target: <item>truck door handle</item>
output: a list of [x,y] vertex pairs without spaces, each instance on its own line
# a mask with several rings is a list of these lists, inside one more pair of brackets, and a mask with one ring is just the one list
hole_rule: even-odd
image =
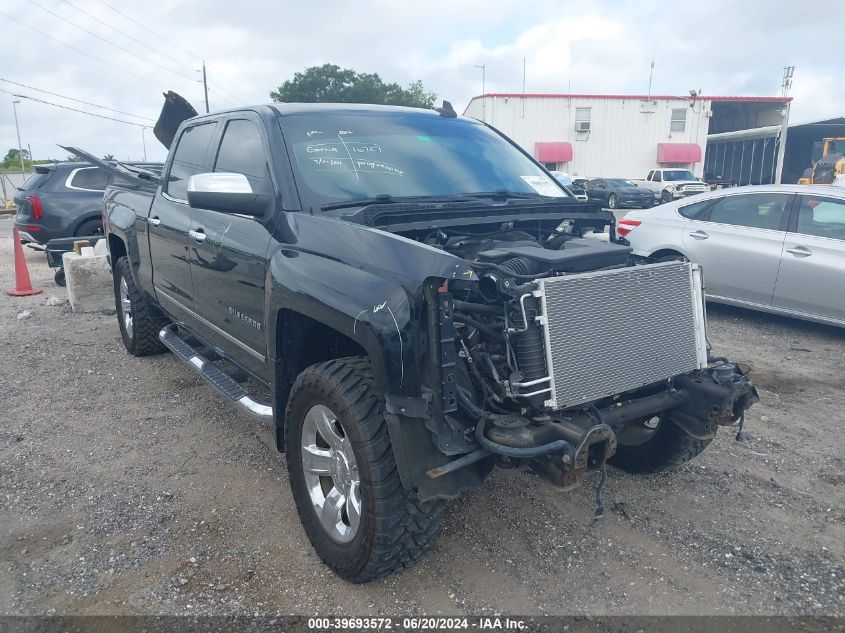
[[158,216],[154,216],[149,218],[148,219],[148,223],[153,226],[158,226],[162,223]]
[[198,228],[197,230],[189,230],[189,236],[198,242],[204,242],[207,236],[202,228]]
[[689,236],[695,239],[700,240],[708,239],[709,235],[705,232],[700,230],[696,230],[689,233]]
[[800,246],[795,246],[795,247],[784,249],[789,253],[796,257],[804,258],[812,255],[812,251],[806,247]]

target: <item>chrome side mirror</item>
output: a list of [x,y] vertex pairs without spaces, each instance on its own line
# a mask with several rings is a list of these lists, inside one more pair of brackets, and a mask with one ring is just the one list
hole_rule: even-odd
[[268,197],[254,193],[246,176],[239,173],[216,172],[196,174],[190,177],[187,190],[187,199],[190,207],[228,213],[237,213],[256,216],[263,214],[266,209]]

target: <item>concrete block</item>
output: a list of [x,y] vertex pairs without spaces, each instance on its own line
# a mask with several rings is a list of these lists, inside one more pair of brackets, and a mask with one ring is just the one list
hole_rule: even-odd
[[105,255],[83,257],[73,252],[63,253],[62,257],[65,274],[69,301],[74,312],[90,312],[113,311],[115,307],[114,301],[112,273]]

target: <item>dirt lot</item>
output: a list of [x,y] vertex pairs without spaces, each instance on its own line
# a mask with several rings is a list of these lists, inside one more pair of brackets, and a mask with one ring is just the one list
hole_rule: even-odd
[[[123,352],[113,315],[72,315],[67,304],[49,305],[48,297],[63,297],[40,253],[26,253],[34,281],[45,288],[44,295],[0,300],[0,613],[119,614],[135,613],[464,614],[845,614],[845,520],[844,487],[845,331],[721,307],[710,308],[710,337],[717,351],[750,365],[763,402],[752,410],[744,444],[726,429],[695,462],[671,474],[637,477],[611,469],[607,492],[608,518],[603,528],[591,528],[595,476],[573,493],[559,493],[528,472],[497,472],[483,488],[451,504],[437,552],[413,569],[365,586],[352,586],[336,578],[316,558],[300,527],[287,483],[285,458],[273,450],[271,432],[236,414],[171,355],[136,360]],[[0,217],[0,286],[12,284],[11,220]]]

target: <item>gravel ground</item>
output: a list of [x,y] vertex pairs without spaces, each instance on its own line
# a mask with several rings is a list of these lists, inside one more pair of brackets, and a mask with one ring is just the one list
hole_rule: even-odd
[[[32,278],[46,293],[28,298],[0,298],[0,614],[493,614],[730,614],[845,615],[845,522],[842,412],[845,408],[845,331],[713,305],[709,311],[710,336],[716,351],[750,365],[762,399],[747,419],[748,441],[739,444],[725,428],[698,460],[670,474],[636,477],[611,468],[606,497],[609,514],[603,528],[591,527],[595,476],[574,492],[561,493],[527,472],[496,472],[482,488],[449,505],[443,536],[434,554],[413,569],[365,586],[349,585],[329,572],[314,554],[300,526],[287,483],[285,457],[274,450],[271,431],[239,416],[170,354],[137,360],[123,351],[114,315],[72,315],[41,254],[26,250]],[[0,217],[0,286],[12,284],[11,219]]]

